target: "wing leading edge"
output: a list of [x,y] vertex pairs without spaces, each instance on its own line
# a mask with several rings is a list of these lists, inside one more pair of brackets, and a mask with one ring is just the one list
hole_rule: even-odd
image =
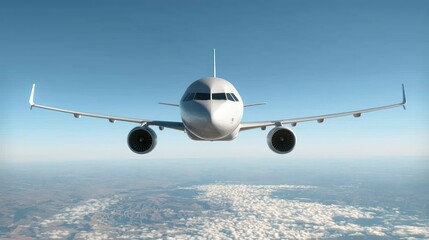
[[107,119],[111,123],[115,123],[116,121],[120,121],[137,123],[143,126],[147,126],[151,125],[158,126],[161,128],[169,128],[183,131],[185,129],[182,122],[159,121],[147,120],[145,119],[131,118],[114,116],[97,114],[83,112],[77,111],[58,108],[36,104],[34,101],[35,85],[34,83],[33,85],[29,100],[30,108],[31,109],[34,107],[44,109],[61,112],[66,113],[73,114],[75,118],[79,118],[82,116],[92,117],[96,118]]
[[241,124],[240,131],[252,129],[257,128],[263,128],[269,126],[280,126],[284,124],[290,124],[295,127],[299,122],[316,121],[322,123],[326,119],[347,116],[352,115],[355,117],[360,117],[362,113],[372,112],[391,108],[400,107],[402,106],[405,110],[406,99],[405,88],[403,83],[402,86],[402,102],[400,103],[383,106],[365,109],[353,111],[338,113],[330,114],[315,116],[299,118],[286,119],[269,121],[247,122],[242,122]]

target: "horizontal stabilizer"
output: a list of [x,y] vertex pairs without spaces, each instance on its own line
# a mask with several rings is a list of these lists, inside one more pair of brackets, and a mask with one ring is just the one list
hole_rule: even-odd
[[159,102],[159,104],[164,105],[172,106],[177,107],[179,107],[179,104],[168,103],[164,102]]
[[264,101],[263,103],[258,103],[250,104],[246,104],[242,107],[250,107],[254,106],[265,105],[266,104]]

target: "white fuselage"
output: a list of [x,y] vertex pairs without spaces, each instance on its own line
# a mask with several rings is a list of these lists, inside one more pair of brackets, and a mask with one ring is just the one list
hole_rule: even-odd
[[200,79],[191,84],[185,92],[180,102],[181,117],[187,133],[190,138],[196,140],[233,140],[238,134],[243,113],[243,102],[238,92],[231,83],[221,78],[209,78]]

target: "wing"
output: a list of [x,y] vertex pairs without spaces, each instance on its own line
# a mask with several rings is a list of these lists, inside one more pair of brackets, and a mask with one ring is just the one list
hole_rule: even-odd
[[183,131],[185,129],[183,123],[181,122],[157,121],[150,120],[144,119],[133,118],[121,117],[105,115],[82,112],[64,109],[47,106],[41,105],[34,103],[35,83],[33,85],[29,101],[32,110],[33,107],[40,108],[55,111],[66,113],[73,114],[75,118],[79,118],[83,116],[106,119],[111,123],[115,123],[116,121],[120,121],[137,123],[143,126],[147,126],[151,125],[158,126],[161,128],[169,128]]
[[263,128],[267,126],[280,126],[284,124],[290,124],[296,127],[297,123],[311,121],[316,120],[321,124],[325,119],[332,118],[347,116],[352,115],[355,117],[360,117],[362,113],[377,111],[386,109],[398,107],[402,106],[405,110],[406,99],[405,90],[403,83],[402,85],[402,102],[400,103],[383,106],[365,109],[353,111],[339,113],[323,115],[307,117],[277,120],[270,121],[248,122],[242,122],[241,124],[240,131],[245,130],[257,128]]

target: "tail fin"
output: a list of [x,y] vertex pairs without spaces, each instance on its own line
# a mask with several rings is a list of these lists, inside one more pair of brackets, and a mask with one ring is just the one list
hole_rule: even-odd
[[216,51],[217,50],[213,49],[213,77],[216,78]]

